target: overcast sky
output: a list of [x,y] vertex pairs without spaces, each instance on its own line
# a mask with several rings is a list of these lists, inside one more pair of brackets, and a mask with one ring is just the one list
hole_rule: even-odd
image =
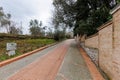
[[0,0],[0,6],[2,6],[4,10],[5,13],[9,13],[13,16],[12,17],[11,19],[16,22],[20,24],[21,21],[23,25],[23,28],[24,34],[28,34],[29,32],[28,30],[29,26],[28,28],[29,24],[29,21],[32,19],[37,19],[43,21],[43,25],[45,26],[49,26],[48,22],[50,22],[50,20],[52,13],[53,8],[52,4],[52,0]]

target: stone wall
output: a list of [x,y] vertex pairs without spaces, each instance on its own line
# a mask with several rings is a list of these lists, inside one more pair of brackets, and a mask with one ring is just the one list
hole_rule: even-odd
[[85,49],[90,48],[85,52],[88,52],[88,56],[89,54],[93,56],[90,56],[91,58],[98,52],[94,53],[94,52],[91,53],[92,48],[98,48],[99,52],[98,57],[99,57],[98,59],[100,68],[109,76],[111,80],[120,80],[120,5],[116,5],[118,6],[116,7],[112,10],[111,11],[112,16],[113,14],[113,19],[108,22],[104,24],[100,27],[98,28],[98,32],[99,31],[97,36],[93,36],[89,38],[88,37],[85,41],[85,46],[86,46],[88,47],[84,49],[87,50]]
[[106,73],[111,77],[113,77],[112,67],[113,69],[112,59],[113,45],[113,25],[111,20],[110,22],[109,22],[102,26],[101,27],[99,30],[99,65],[102,70],[104,70],[105,74]]
[[98,66],[98,34],[94,34],[96,35],[93,35],[89,37],[85,40],[85,47],[84,48],[87,53],[94,63]]
[[113,42],[114,46],[113,49],[114,51],[113,52],[113,56],[112,54],[113,58],[113,72],[114,76],[113,74],[113,80],[119,80],[120,78],[120,5],[118,6],[112,11],[113,17],[114,33],[113,38]]
[[90,37],[85,40],[85,46],[94,48],[98,48],[98,34],[96,34]]
[[[98,35],[94,35],[89,38],[85,40],[85,44],[86,48],[83,48],[88,51],[86,51],[89,56],[90,54],[91,59],[97,60],[93,62],[97,63],[95,62],[97,62],[99,66],[112,80],[114,79],[112,79],[114,74],[113,73],[113,65],[112,61],[113,61],[112,57],[113,53],[113,21],[111,21],[113,20],[109,21],[104,24],[98,28],[99,32],[98,31]],[[94,51],[95,49],[92,48],[96,48],[100,51]],[[94,59],[93,57],[94,55]]]

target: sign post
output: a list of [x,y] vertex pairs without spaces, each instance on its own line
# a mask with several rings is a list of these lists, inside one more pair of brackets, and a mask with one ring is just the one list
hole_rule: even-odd
[[17,44],[15,43],[7,43],[6,46],[7,53],[10,57],[11,56],[16,54],[15,51],[17,48]]

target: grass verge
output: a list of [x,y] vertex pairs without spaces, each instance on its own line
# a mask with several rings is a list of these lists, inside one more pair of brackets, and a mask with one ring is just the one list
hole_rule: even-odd
[[[53,39],[25,39],[23,40],[4,40],[0,42],[0,62],[14,57],[21,55],[28,52],[36,49],[42,47],[46,45],[51,44],[55,42]],[[6,43],[10,43],[8,42],[13,42],[17,43],[17,47],[16,54],[13,56],[8,56],[6,53]]]

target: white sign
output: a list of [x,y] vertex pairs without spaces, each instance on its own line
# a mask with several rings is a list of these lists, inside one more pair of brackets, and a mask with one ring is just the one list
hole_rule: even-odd
[[17,44],[15,43],[7,43],[7,47],[6,50],[16,50]]
[[15,52],[15,50],[11,50],[13,51],[8,51],[7,55],[8,54],[10,56],[17,54]]
[[15,43],[7,43],[6,47],[7,53],[9,56],[14,55],[15,55],[15,51],[17,48],[17,44]]

